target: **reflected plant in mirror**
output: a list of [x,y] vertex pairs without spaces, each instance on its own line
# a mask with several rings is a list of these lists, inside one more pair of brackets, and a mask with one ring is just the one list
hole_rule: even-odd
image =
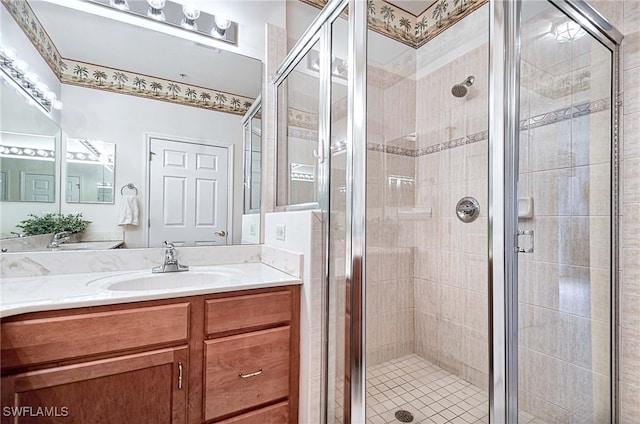
[[67,232],[71,234],[76,234],[83,233],[88,227],[91,222],[82,218],[82,214],[71,214],[65,215],[49,213],[41,216],[30,214],[28,218],[20,222],[17,226],[23,230],[23,236],[29,236],[47,234],[54,234],[63,232]]

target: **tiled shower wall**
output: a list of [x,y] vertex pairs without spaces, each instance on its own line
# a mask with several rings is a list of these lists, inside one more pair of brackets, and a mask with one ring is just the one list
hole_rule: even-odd
[[[415,158],[369,150],[367,157],[367,361],[372,365],[414,352],[414,308],[413,259],[414,233],[412,223],[404,219],[399,210],[414,207]],[[380,145],[393,145],[393,141],[412,131],[415,127],[415,80],[397,75],[381,77],[374,67],[370,66],[368,86],[368,142]]]
[[[488,121],[487,105],[488,101],[488,48],[485,44],[423,76],[417,81],[417,117],[418,155],[417,159],[416,208],[415,293],[416,353],[486,390],[488,361],[487,308],[488,303],[487,272],[487,188],[488,154],[486,137],[482,136]],[[480,216],[473,223],[464,223],[457,219],[455,209],[457,202],[466,195],[476,198],[480,205]],[[476,78],[466,97],[456,98],[451,93],[451,87],[471,75]],[[418,73],[434,59],[418,51]]]

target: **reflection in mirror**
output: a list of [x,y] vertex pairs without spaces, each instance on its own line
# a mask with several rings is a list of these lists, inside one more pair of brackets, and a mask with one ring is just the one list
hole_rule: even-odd
[[96,140],[78,139],[68,138],[66,150],[66,183],[65,198],[67,203],[114,203],[115,148],[115,144]]
[[319,66],[318,43],[316,43],[278,87],[277,96],[278,136],[277,149],[278,153],[277,184],[277,206],[308,204],[315,204],[318,198],[317,181],[317,161],[313,152],[317,150],[318,136],[319,90]]
[[37,202],[53,203],[55,199],[55,147],[56,141],[55,137],[36,134],[13,133],[2,131],[0,135],[0,169],[0,199],[4,201]]
[[242,120],[243,124],[244,152],[244,199],[242,223],[242,244],[248,244],[259,243],[260,233],[260,220],[261,160],[262,156],[261,151],[262,130],[261,123],[261,96],[259,96],[251,107],[244,116]]
[[41,110],[5,81],[0,81],[0,122],[2,126],[0,133],[0,193],[1,209],[0,238],[14,237],[22,230],[15,225],[27,218],[29,214],[54,213],[59,211],[58,192],[59,194],[58,168],[60,129]]
[[[66,172],[63,181],[56,179],[53,212],[79,213],[92,222],[87,231],[92,237],[124,240],[126,248],[152,247],[151,240],[179,241],[159,233],[167,222],[192,222],[195,216],[161,217],[154,223],[150,212],[161,208],[151,202],[152,192],[163,192],[170,197],[175,195],[150,179],[151,141],[157,138],[222,147],[231,153],[228,197],[223,202],[230,204],[223,223],[216,222],[226,235],[215,240],[215,244],[237,244],[241,242],[243,207],[243,149],[242,118],[262,90],[262,64],[260,60],[201,43],[130,22],[120,21],[119,11],[106,15],[74,9],[82,2],[9,1],[6,5],[7,19],[3,19],[3,43],[25,53],[31,68],[44,68],[55,76],[65,108],[59,113],[62,133],[89,140],[110,140],[118,153],[118,164],[94,165],[62,154],[62,163],[54,169]],[[133,183],[139,190],[139,225],[118,226],[119,209],[123,199],[118,186]],[[3,110],[3,131],[30,134],[38,133],[30,128],[17,130],[4,128],[4,111],[16,107],[9,104]],[[21,206],[11,227],[33,211],[32,207]],[[216,209],[192,197],[199,195],[195,192],[187,199],[202,206],[195,214]],[[74,151],[77,141],[69,140],[67,152],[87,154],[85,150]],[[187,160],[185,167],[196,166]],[[3,203],[3,235],[5,210]],[[212,215],[204,221],[213,222]],[[214,187],[213,180],[207,187]]]
[[244,156],[244,214],[260,213],[260,208],[261,167],[261,137],[262,133],[261,122],[261,97],[259,97],[243,118]]

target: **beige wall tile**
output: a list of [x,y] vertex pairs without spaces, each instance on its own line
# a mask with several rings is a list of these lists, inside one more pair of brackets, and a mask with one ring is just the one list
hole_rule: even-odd
[[640,181],[640,158],[625,158],[624,174],[623,177],[624,182],[622,195],[625,203],[640,203],[640,184],[637,182]]
[[623,271],[622,272],[622,296],[629,294],[637,295],[640,296],[640,249],[623,248],[621,258]]
[[637,338],[637,335],[630,334],[631,332],[622,327],[620,337],[620,378],[627,383],[635,385],[640,387],[640,338]]
[[623,151],[623,156],[625,160],[640,157],[640,112],[625,115],[623,121],[623,135],[622,139]]
[[621,404],[620,419],[620,424],[637,424],[640,416],[640,386],[637,386],[624,382],[620,386],[620,400]]

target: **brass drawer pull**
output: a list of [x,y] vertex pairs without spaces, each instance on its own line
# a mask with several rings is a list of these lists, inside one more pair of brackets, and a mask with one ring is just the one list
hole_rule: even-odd
[[262,368],[259,368],[258,371],[252,373],[244,374],[240,373],[239,376],[240,377],[244,379],[257,376],[261,374],[262,374],[263,371]]

